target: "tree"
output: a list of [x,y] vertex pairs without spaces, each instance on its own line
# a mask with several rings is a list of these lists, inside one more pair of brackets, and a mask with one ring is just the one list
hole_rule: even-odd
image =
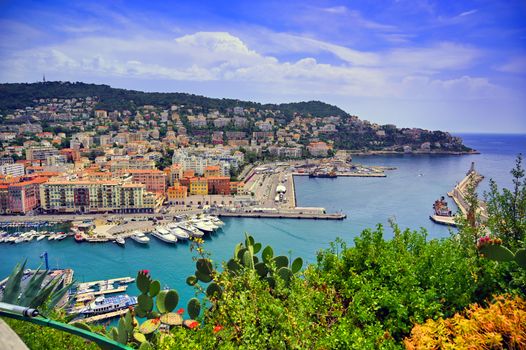
[[500,191],[496,183],[492,178],[490,181],[490,191],[485,193],[488,215],[488,226],[493,233],[503,240],[506,245],[513,249],[518,248],[523,245],[526,238],[526,182],[525,171],[522,165],[522,154],[518,154],[516,161],[515,168],[510,171],[513,178],[513,190],[505,188]]

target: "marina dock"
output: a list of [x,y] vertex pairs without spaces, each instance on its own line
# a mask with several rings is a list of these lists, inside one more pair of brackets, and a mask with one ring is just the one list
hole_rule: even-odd
[[78,302],[82,302],[93,299],[93,297],[97,297],[97,296],[109,294],[122,293],[126,291],[128,286],[124,285],[116,288],[111,288],[92,292],[80,293],[75,295],[77,303]]
[[124,315],[128,310],[127,308],[119,310],[118,310],[108,313],[101,314],[88,317],[71,321],[70,323],[74,323],[80,321],[84,322],[85,323],[91,323],[100,321],[120,316]]
[[106,285],[111,285],[117,283],[123,284],[126,283],[130,283],[134,281],[135,279],[131,277],[120,277],[122,278],[118,278],[106,280],[102,280],[87,282],[80,283],[76,286],[78,290],[83,290],[88,289],[95,286]]

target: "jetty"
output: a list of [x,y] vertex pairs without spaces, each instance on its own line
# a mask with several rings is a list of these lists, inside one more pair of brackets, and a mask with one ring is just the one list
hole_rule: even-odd
[[131,277],[119,277],[121,278],[117,278],[106,280],[102,280],[87,282],[80,283],[76,286],[78,290],[83,290],[88,289],[95,286],[99,286],[104,285],[102,286],[112,285],[116,283],[123,284],[132,283],[135,279]]
[[121,293],[126,291],[128,286],[124,285],[125,286],[120,286],[116,288],[109,288],[91,292],[81,293],[76,294],[75,297],[77,302],[82,302],[94,299],[96,297],[102,295],[110,294]]
[[111,312],[92,316],[83,318],[81,319],[76,319],[70,322],[70,323],[74,323],[80,321],[87,323],[91,323],[101,321],[107,319],[113,318],[124,315],[128,310],[128,308],[123,308],[125,309],[118,310]]
[[[453,199],[453,200],[459,209],[458,215],[467,216],[469,209],[469,205],[466,199],[468,188],[472,183],[476,188],[485,177],[476,171],[474,162],[472,162],[471,166],[466,175],[453,189],[453,190],[447,193],[448,196]],[[447,216],[433,215],[429,218],[434,222],[440,224],[456,227],[456,216]],[[478,213],[482,221],[486,221],[487,219],[486,203],[479,200],[479,209]]]

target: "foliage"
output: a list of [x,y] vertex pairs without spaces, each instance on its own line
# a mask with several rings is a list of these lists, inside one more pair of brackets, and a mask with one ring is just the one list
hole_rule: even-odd
[[22,283],[26,262],[25,260],[24,263],[16,265],[8,279],[0,301],[10,304],[25,306],[33,308],[38,308],[41,313],[52,310],[67,292],[71,285],[61,285],[61,278],[51,278],[46,283],[47,272],[39,269],[34,273],[27,283]]
[[173,105],[184,105],[189,107],[200,106],[206,109],[216,109],[224,111],[239,106],[245,108],[267,109],[281,112],[290,117],[295,113],[307,114],[311,113],[317,116],[326,116],[337,115],[344,116],[348,114],[337,107],[319,101],[315,101],[281,104],[267,104],[263,105],[259,103],[229,99],[218,99],[184,93],[161,93],[153,92],[149,93],[138,91],[113,88],[107,85],[88,84],[79,82],[74,83],[66,82],[45,82],[47,83],[21,84],[0,84],[0,93],[4,97],[0,101],[0,111],[8,111],[33,105],[33,100],[43,98],[76,98],[92,96],[96,96],[100,99],[97,108],[112,110],[127,109],[133,111],[139,106],[148,105],[157,105],[167,108]]
[[489,217],[487,225],[492,232],[503,240],[504,244],[512,249],[521,248],[526,240],[526,180],[525,171],[522,165],[522,154],[517,155],[515,168],[511,170],[513,185],[513,190],[505,188],[500,191],[495,180],[490,180],[490,191],[485,194]]
[[405,347],[410,350],[417,349],[436,349],[440,348],[453,349],[526,349],[526,302],[521,297],[498,296],[486,309],[476,304],[472,305],[469,309],[464,312],[456,314],[449,319],[429,320],[423,325],[416,325],[411,332],[411,337],[404,340]]
[[[63,350],[78,349],[91,350],[100,349],[95,343],[89,342],[82,338],[63,331],[58,330],[48,327],[46,327],[23,321],[6,318],[2,318],[19,336],[29,349],[44,349]],[[65,316],[61,313],[55,312],[49,317],[59,321],[65,322]]]

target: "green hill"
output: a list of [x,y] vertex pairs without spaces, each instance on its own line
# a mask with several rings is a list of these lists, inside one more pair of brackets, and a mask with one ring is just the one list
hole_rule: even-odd
[[322,117],[333,115],[348,116],[346,112],[335,106],[318,101],[301,102],[280,104],[264,104],[234,99],[226,99],[212,98],[186,93],[171,93],[145,92],[115,88],[105,85],[90,84],[79,82],[46,82],[44,83],[8,83],[0,84],[0,112],[5,113],[20,108],[34,105],[33,99],[48,98],[76,98],[92,96],[97,96],[100,102],[98,107],[107,110],[124,109],[134,110],[137,106],[152,105],[168,107],[172,105],[200,106],[206,109],[215,109],[224,110],[237,107],[277,110],[281,110],[287,117],[299,112],[304,115],[309,114]]

